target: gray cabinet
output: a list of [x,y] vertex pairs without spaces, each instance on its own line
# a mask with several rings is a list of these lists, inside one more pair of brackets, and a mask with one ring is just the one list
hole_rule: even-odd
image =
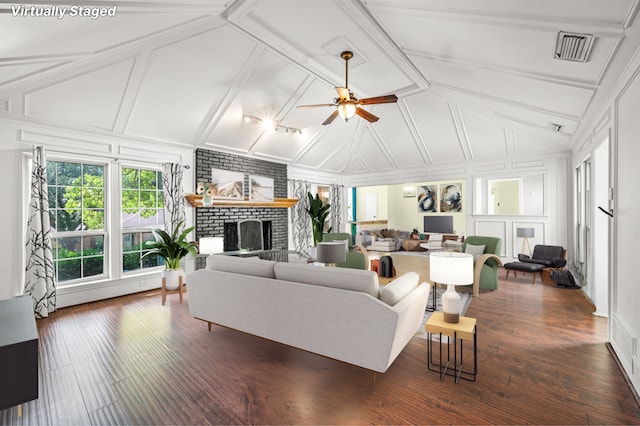
[[38,398],[38,338],[31,297],[20,297],[1,301],[0,302],[0,409],[16,406]]

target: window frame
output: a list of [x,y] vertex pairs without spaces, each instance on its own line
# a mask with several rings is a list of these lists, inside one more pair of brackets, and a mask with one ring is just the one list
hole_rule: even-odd
[[[118,164],[117,171],[117,197],[117,212],[114,213],[114,223],[118,229],[118,243],[113,245],[118,245],[117,262],[114,254],[114,270],[121,278],[156,272],[164,269],[164,265],[160,265],[146,268],[142,268],[129,271],[124,271],[124,234],[135,232],[150,232],[147,228],[142,226],[127,228],[122,227],[122,210],[123,212],[122,199],[123,190],[122,173],[123,169],[128,168],[132,168],[140,170],[151,170],[157,172],[163,173],[163,169],[162,164],[148,164],[126,161]],[[164,228],[164,224],[159,224],[157,228]],[[158,209],[163,211],[164,207]]]
[[[105,160],[86,159],[82,157],[70,155],[61,155],[48,153],[46,159],[47,163],[51,162],[64,163],[72,163],[86,165],[92,165],[104,167],[103,176],[103,188],[104,192],[103,199],[104,221],[102,230],[58,231],[50,233],[52,240],[58,238],[72,238],[77,237],[81,238],[89,236],[103,236],[103,272],[100,274],[62,281],[58,281],[58,268],[57,263],[55,268],[56,274],[56,285],[58,288],[71,287],[81,284],[89,284],[106,280],[112,277],[110,266],[111,251],[110,246],[110,185],[109,185],[111,174],[110,165],[109,161]],[[30,179],[33,162],[32,157],[29,157],[29,167],[28,180]],[[81,253],[80,259],[84,259]],[[54,260],[54,264],[60,260]]]

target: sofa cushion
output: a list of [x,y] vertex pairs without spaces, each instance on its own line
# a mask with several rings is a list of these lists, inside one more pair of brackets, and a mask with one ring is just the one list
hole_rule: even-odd
[[294,263],[290,263],[280,262],[275,265],[274,270],[276,279],[307,284],[336,288],[368,293],[377,299],[379,295],[378,275],[371,271],[356,269],[324,267]]
[[409,293],[418,286],[419,276],[416,272],[408,272],[393,280],[380,291],[380,300],[381,300],[391,306],[395,305],[397,303]]
[[207,269],[267,278],[275,278],[274,267],[277,262],[273,261],[260,259],[257,257],[240,257],[227,255],[213,254],[207,257],[206,265]]

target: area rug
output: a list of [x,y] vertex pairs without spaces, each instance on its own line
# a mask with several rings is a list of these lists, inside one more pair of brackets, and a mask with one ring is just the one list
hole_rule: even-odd
[[[470,304],[472,299],[472,293],[463,292],[458,290],[458,294],[460,294],[462,303],[462,308],[461,315],[465,314]],[[417,331],[415,335],[418,337],[426,339],[427,335],[424,325],[432,313],[426,310],[420,327]],[[436,311],[442,311],[442,302],[441,298],[442,294],[447,290],[443,286],[442,288],[438,287],[436,290]],[[429,294],[429,298],[427,306],[431,306],[432,300],[432,296],[433,295]]]

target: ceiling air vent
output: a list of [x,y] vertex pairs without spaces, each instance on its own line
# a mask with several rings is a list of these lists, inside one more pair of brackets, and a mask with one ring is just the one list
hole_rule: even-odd
[[587,61],[593,45],[594,37],[592,34],[581,34],[564,32],[560,31],[557,37],[557,41],[555,49],[555,57],[556,59],[580,62],[585,62]]

